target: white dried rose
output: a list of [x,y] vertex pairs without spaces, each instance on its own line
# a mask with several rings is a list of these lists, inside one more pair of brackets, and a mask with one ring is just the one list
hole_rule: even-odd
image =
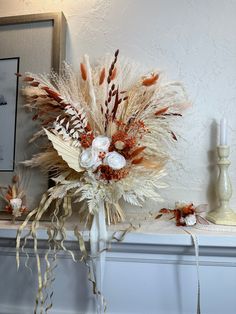
[[15,217],[17,217],[21,216],[21,210],[20,212],[22,205],[22,199],[18,198],[14,198],[10,200],[10,204],[13,210],[12,213]]
[[197,221],[196,220],[196,216],[195,214],[191,214],[187,216],[184,218],[184,219],[187,226],[191,226],[195,225]]
[[88,148],[83,151],[80,156],[80,166],[87,169],[91,168],[95,169],[101,164],[101,160],[99,159],[98,152],[92,149],[93,148]]
[[112,152],[107,153],[105,159],[104,158],[104,163],[108,165],[110,167],[115,170],[119,170],[125,167],[126,165],[126,159],[120,154],[114,151]]
[[14,198],[10,200],[10,204],[13,210],[16,209],[20,209],[22,205],[22,199],[18,198]]
[[92,149],[99,151],[106,152],[108,152],[109,147],[111,142],[109,138],[105,136],[101,136],[103,135],[95,137],[93,141],[92,142]]

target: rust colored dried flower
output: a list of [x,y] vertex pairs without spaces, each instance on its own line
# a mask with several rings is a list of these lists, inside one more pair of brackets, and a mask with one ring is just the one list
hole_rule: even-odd
[[133,155],[132,157],[132,152],[136,151],[135,148],[137,141],[135,137],[131,136],[128,135],[125,131],[119,130],[112,136],[112,141],[111,145],[109,149],[111,151],[115,150],[119,152],[120,154],[124,156],[125,159],[130,159],[134,157]]
[[120,145],[122,141],[124,144],[124,145],[123,149],[128,148],[133,148],[136,144],[136,139],[134,137],[130,137],[125,131],[119,130],[112,136],[112,143],[116,148],[116,143],[120,143],[117,145]]
[[183,216],[185,217],[187,215],[196,213],[195,212],[195,208],[192,203],[188,205],[187,205],[181,209]]
[[100,165],[97,169],[98,173],[100,174],[100,178],[107,181],[118,181],[122,179],[127,176],[129,172],[127,168],[125,168],[118,170],[114,170],[107,165]]
[[92,144],[92,140],[93,142],[94,137],[93,133],[85,133],[87,134],[82,134],[80,137],[81,146],[84,148],[89,148]]
[[129,149],[133,148],[136,144],[137,141],[136,140],[134,137],[130,137],[126,140],[125,144],[126,142],[126,147],[130,148]]
[[118,127],[118,128],[122,128],[125,127],[126,124],[121,120],[118,120],[116,119],[114,120],[116,124]]
[[114,144],[118,141],[120,141],[125,142],[128,137],[128,134],[126,132],[122,131],[117,131],[114,135],[113,133],[112,140],[112,141]]

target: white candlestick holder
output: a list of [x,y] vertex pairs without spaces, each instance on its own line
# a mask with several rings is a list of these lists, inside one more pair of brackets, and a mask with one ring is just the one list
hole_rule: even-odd
[[228,168],[230,164],[229,157],[230,150],[229,146],[218,146],[217,149],[219,159],[217,164],[219,168],[219,175],[217,185],[217,195],[219,200],[220,206],[216,209],[208,213],[207,218],[210,221],[216,224],[229,225],[236,225],[236,214],[229,206],[229,201],[232,195],[232,188],[230,180],[228,173]]

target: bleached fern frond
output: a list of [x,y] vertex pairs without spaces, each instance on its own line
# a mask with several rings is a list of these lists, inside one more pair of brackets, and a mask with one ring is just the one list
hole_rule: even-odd
[[134,191],[123,192],[123,197],[124,201],[125,201],[130,204],[136,206],[140,206],[141,208],[143,201],[144,203],[144,199],[143,198],[139,200],[137,195],[134,192]]

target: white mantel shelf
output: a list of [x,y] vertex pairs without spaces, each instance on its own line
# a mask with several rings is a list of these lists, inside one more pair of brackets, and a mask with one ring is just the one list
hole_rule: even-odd
[[[147,247],[148,246],[154,248],[155,246],[180,247],[193,247],[193,241],[190,235],[181,228],[177,227],[174,225],[162,226],[157,228],[158,222],[151,222],[150,224],[146,221],[140,228],[135,231],[127,233],[123,241],[118,243],[113,241],[114,246],[124,247],[128,245],[132,245],[137,248],[137,246]],[[201,230],[194,228],[189,228],[189,230],[197,236],[199,247],[201,248],[208,247],[206,248],[231,249],[236,249],[236,232],[221,232]],[[5,239],[14,240],[20,223],[13,224],[9,221],[0,221],[0,236],[1,242]],[[121,224],[117,226],[108,228],[108,232],[110,236],[116,231],[123,230],[129,226],[126,224]],[[46,240],[47,238],[46,228],[41,228],[37,234],[39,240]],[[67,237],[66,241],[72,242],[76,241],[73,231],[70,230],[70,226],[68,226]],[[88,238],[88,231],[83,231],[85,238]]]

